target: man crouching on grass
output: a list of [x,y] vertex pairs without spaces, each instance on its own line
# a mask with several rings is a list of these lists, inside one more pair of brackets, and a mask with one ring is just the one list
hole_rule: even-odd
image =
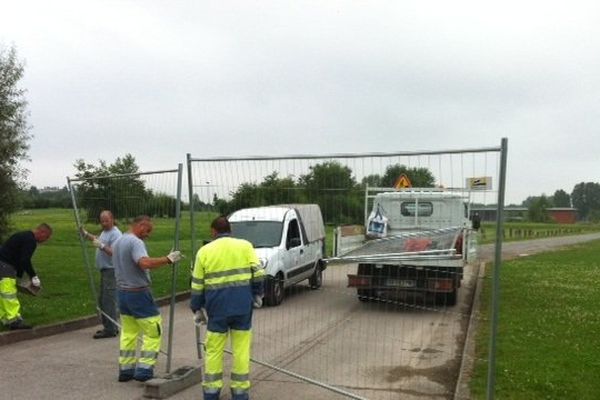
[[31,259],[38,243],[43,243],[51,237],[52,233],[52,229],[48,224],[42,223],[33,230],[18,232],[12,235],[0,248],[0,319],[10,330],[23,329],[31,329],[32,327],[24,322],[20,313],[20,305],[17,295],[17,278],[21,279],[25,271],[31,277],[31,284],[37,291],[41,287],[41,283],[31,263]]
[[[177,262],[182,258],[180,251],[172,251],[166,256],[154,258],[149,258],[144,241],[149,236],[153,229],[153,224],[149,216],[139,216],[132,221],[129,231],[117,239],[112,246],[113,260],[117,285],[118,300],[121,317],[121,324],[119,370],[119,382],[125,382],[134,379],[142,382],[152,378],[161,343],[161,317],[150,290],[150,279],[149,270]],[[141,334],[143,338],[139,358],[136,357],[137,338]]]

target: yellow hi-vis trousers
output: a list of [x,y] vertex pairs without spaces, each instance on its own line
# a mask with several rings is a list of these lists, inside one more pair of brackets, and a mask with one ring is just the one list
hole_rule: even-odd
[[[230,329],[233,358],[232,363],[230,388],[234,395],[240,395],[248,393],[250,386],[249,374],[250,370],[250,357],[252,334],[251,330],[236,330]],[[203,385],[203,389],[206,394],[219,393],[223,386],[223,358],[224,350],[229,333],[222,333],[207,331],[205,357],[205,371]]]
[[[144,318],[136,318],[132,316],[121,314],[122,329],[120,339],[120,349],[119,366],[121,371],[130,370],[134,370],[137,364],[138,368],[152,369],[156,363],[160,349],[161,341],[161,315]],[[139,358],[136,358],[137,337],[141,334],[143,339]]]
[[17,295],[17,283],[16,279],[8,277],[0,279],[0,321],[5,324],[9,324],[20,319],[21,319],[20,310],[20,304]]

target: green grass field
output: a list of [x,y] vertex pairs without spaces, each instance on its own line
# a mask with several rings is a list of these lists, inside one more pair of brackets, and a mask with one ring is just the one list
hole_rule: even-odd
[[[574,246],[566,250],[541,254],[504,263],[501,273],[501,289],[496,374],[496,399],[600,399],[600,240],[585,244]],[[486,399],[486,386],[489,330],[491,281],[486,278],[482,298],[482,312],[477,339],[477,361],[471,388],[475,399]],[[487,278],[492,277],[492,271],[487,270]]]
[[[63,209],[28,210],[17,214],[13,218],[16,230],[26,230],[31,229],[41,222],[47,222],[53,227],[54,233],[51,239],[37,248],[33,258],[33,264],[42,282],[43,290],[39,297],[19,295],[22,307],[22,313],[25,319],[34,325],[39,325],[68,320],[95,313],[95,301],[91,293],[83,256],[72,211]],[[154,231],[146,243],[150,257],[165,256],[173,246],[175,227],[174,220],[156,218]],[[188,290],[189,270],[193,257],[191,253],[189,213],[182,214],[180,246],[186,257],[179,265],[177,277],[177,291]],[[152,272],[153,291],[156,298],[171,294],[172,271],[170,267],[164,267]],[[201,213],[196,214],[197,239],[200,243],[209,237],[209,223],[215,214]],[[93,273],[97,287],[99,276],[94,265],[94,248],[86,241],[86,249],[90,262],[94,268]],[[98,234],[100,230],[99,225],[86,224],[86,230]],[[119,225],[122,231],[127,230],[127,226]]]

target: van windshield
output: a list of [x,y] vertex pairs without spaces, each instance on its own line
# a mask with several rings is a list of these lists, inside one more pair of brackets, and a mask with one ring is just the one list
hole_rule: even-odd
[[277,247],[281,242],[282,226],[282,222],[272,221],[241,221],[239,222],[231,222],[232,236],[238,238],[247,240],[253,244],[254,248],[267,247]]

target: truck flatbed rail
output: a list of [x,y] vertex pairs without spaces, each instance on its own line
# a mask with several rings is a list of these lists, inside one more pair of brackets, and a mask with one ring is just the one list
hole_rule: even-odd
[[461,259],[461,255],[457,251],[457,241],[462,233],[462,226],[436,229],[423,229],[416,231],[404,232],[378,239],[367,240],[358,247],[346,250],[335,256],[323,260],[329,263],[372,262],[404,262],[414,260],[444,260]]

